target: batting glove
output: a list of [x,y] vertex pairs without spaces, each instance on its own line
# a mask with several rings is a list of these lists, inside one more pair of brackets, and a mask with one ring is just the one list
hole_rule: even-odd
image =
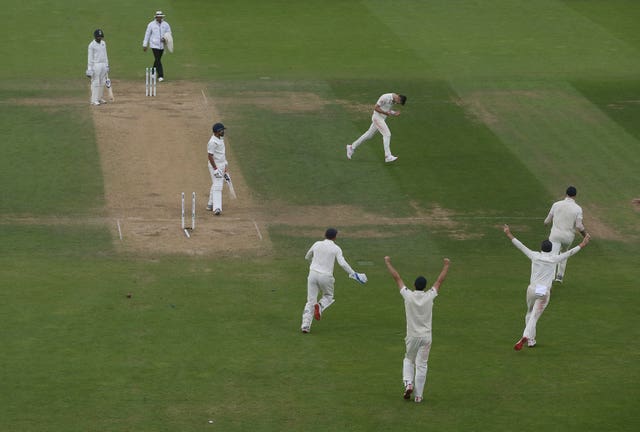
[[106,67],[106,71],[107,73],[110,72],[110,68],[108,64]]
[[222,172],[218,169],[216,168],[214,171],[214,176],[217,178],[222,178],[223,176]]
[[86,74],[86,76],[91,78],[93,75],[93,70],[89,69],[87,69]]
[[106,87],[109,88],[111,87],[111,81],[110,79],[106,79],[105,84]]
[[355,280],[361,284],[363,284],[367,283],[368,279],[365,273],[359,273],[355,272],[348,276],[351,278]]
[[225,180],[225,181],[230,182],[231,180],[231,179],[228,173],[226,171],[223,176]]

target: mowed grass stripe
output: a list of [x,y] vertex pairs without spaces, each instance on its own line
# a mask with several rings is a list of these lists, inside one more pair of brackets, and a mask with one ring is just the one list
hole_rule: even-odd
[[630,210],[630,200],[637,192],[637,168],[634,161],[638,159],[640,143],[624,129],[578,92],[569,83],[530,83],[522,82],[479,85],[475,83],[462,82],[454,84],[469,112],[490,128],[502,141],[507,149],[518,157],[539,180],[553,196],[560,196],[568,184],[575,184],[581,191],[582,204],[592,204],[601,209],[606,216],[614,216],[621,210],[628,214]]
[[[495,0],[443,2],[418,2],[411,0],[402,0],[394,3],[392,8],[387,7],[384,0],[365,2],[373,14],[386,24],[388,31],[413,50],[416,64],[428,62],[430,67],[416,72],[450,78],[469,77],[495,79],[502,77],[521,78],[592,76],[636,76],[640,70],[640,57],[636,48],[610,33],[607,29],[576,12],[561,1],[547,0],[532,2],[524,0]],[[414,73],[416,65],[403,63],[395,66],[409,74]],[[602,14],[611,13],[611,9],[602,4]]]

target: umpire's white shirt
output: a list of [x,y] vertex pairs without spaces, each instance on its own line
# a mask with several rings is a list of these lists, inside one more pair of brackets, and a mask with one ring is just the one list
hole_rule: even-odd
[[530,286],[542,285],[548,288],[551,287],[555,274],[557,263],[564,260],[580,251],[581,247],[577,246],[564,253],[555,256],[552,252],[536,252],[532,251],[523,244],[517,238],[513,238],[512,243],[532,261],[531,268]]
[[399,291],[404,299],[407,327],[407,337],[431,338],[432,324],[432,311],[434,299],[438,295],[438,291],[433,287],[427,291],[414,290],[416,291],[409,290],[406,286]]
[[149,46],[153,49],[164,49],[164,45],[162,39],[165,33],[170,33],[171,29],[168,23],[164,20],[159,23],[155,19],[149,23],[146,30],[142,46],[145,47]]
[[584,230],[583,221],[583,214],[582,209],[571,197],[566,197],[564,200],[556,202],[552,205],[550,211],[545,220],[545,225],[552,221],[553,222],[549,238],[552,242],[560,242],[569,243],[573,241],[576,228],[581,231]]
[[98,42],[94,40],[89,43],[88,49],[88,58],[87,69],[91,71],[95,70],[95,65],[99,63],[104,64],[108,64],[108,58],[107,53],[106,44],[103,40],[98,43]]
[[323,274],[333,275],[334,263],[337,261],[340,266],[350,275],[354,272],[343,256],[342,250],[334,241],[327,239],[315,242],[305,255],[305,259],[307,260],[311,259],[310,270]]
[[213,158],[216,164],[216,167],[223,171],[227,164],[224,139],[223,137],[218,138],[214,135],[212,135],[208,143],[207,148],[208,153],[213,155]]

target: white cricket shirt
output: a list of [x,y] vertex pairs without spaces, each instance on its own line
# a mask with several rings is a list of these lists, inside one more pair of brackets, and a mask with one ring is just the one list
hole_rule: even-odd
[[[377,105],[384,111],[390,111],[394,103],[393,97],[393,93],[386,93],[388,94],[383,94],[378,100],[376,104]],[[377,115],[383,117],[381,118],[386,119],[387,116],[378,112],[374,110],[373,115]]]
[[219,138],[214,135],[212,135],[208,143],[207,148],[208,153],[213,155],[214,160],[217,168],[224,169],[227,163],[226,158],[225,148],[224,137]]
[[433,287],[427,291],[410,290],[405,286],[399,291],[404,299],[407,328],[407,337],[431,337],[432,325],[432,310],[434,299],[438,295],[438,291]]
[[553,242],[555,239],[565,239],[570,242],[574,237],[576,228],[581,231],[584,230],[583,221],[583,214],[582,209],[571,197],[566,197],[564,200],[556,202],[553,204],[548,215],[545,220],[545,225],[552,221],[553,223],[550,234],[550,238]]
[[513,238],[511,242],[531,260],[531,270],[530,285],[536,286],[540,284],[550,289],[555,275],[556,264],[573,255],[580,251],[581,247],[577,246],[561,254],[555,255],[551,252],[534,252],[529,249],[517,239]]
[[87,70],[93,70],[96,63],[101,63],[108,64],[108,58],[107,54],[106,43],[102,39],[99,44],[96,40],[92,40],[88,46],[88,59]]
[[333,241],[328,239],[315,242],[305,255],[305,259],[307,260],[311,259],[310,269],[319,273],[333,275],[334,265],[335,261],[349,274],[353,274],[353,270],[344,258],[341,248]]

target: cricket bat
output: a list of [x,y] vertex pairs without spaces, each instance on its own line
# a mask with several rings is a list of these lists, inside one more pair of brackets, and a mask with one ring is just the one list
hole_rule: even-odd
[[225,173],[224,175],[224,179],[228,186],[230,195],[233,199],[237,199],[237,195],[236,195],[235,191],[231,178],[228,173]]
[[107,89],[107,97],[108,97],[110,102],[114,102],[115,101],[113,93],[111,81],[107,74],[106,82],[105,80],[105,85]]

